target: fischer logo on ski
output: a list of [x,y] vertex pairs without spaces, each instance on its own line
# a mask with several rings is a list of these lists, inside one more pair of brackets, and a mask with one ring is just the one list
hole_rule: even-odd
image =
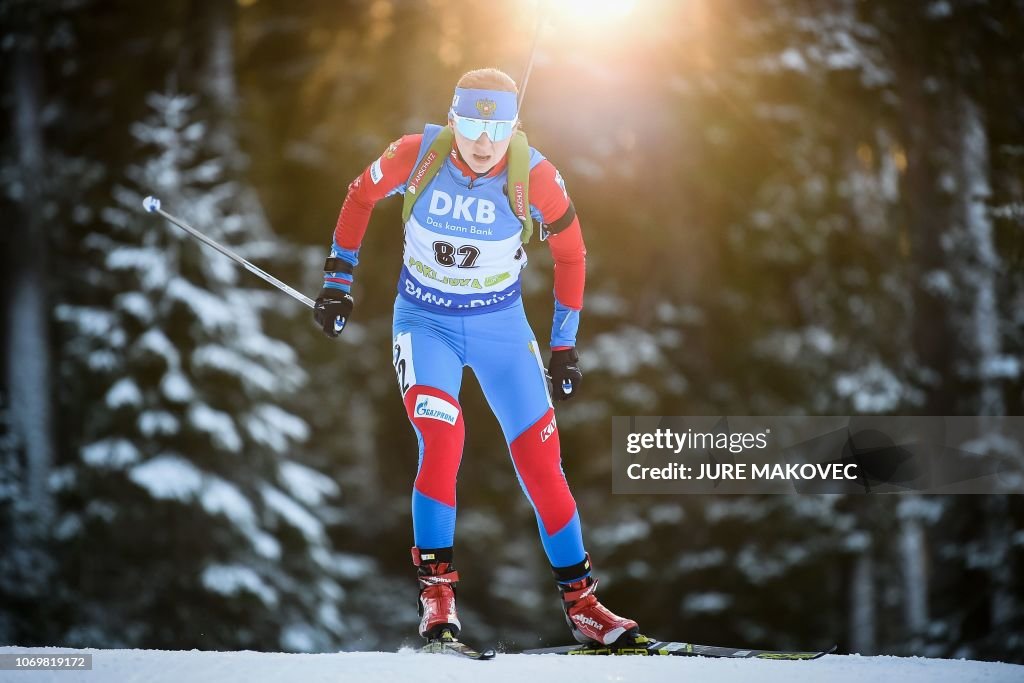
[[631,637],[624,637],[609,646],[596,643],[525,650],[522,654],[554,654],[610,656],[700,656],[718,658],[753,658],[773,660],[813,660],[835,652],[838,647],[834,645],[826,650],[814,651],[760,650],[735,648],[669,641],[657,641],[642,635],[638,635]]

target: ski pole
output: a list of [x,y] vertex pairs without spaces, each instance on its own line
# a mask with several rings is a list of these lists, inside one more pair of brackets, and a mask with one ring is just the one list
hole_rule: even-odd
[[183,230],[196,239],[231,259],[252,273],[310,308],[314,308],[314,301],[227,248],[202,233],[175,216],[161,209],[159,199],[148,195],[143,201],[143,208],[150,213],[156,213]]
[[530,75],[532,71],[536,49],[541,31],[544,17],[543,12],[543,6],[544,0],[538,0],[537,10],[538,14],[537,21],[530,52],[523,78],[521,80],[522,86],[519,92],[518,112],[522,112],[523,104]]

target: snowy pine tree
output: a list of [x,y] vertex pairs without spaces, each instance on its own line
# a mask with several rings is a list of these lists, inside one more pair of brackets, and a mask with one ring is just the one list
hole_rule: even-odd
[[294,458],[309,431],[305,422],[282,406],[307,380],[290,345],[263,332],[264,319],[281,303],[280,294],[241,274],[230,261],[198,244],[173,227],[140,213],[141,199],[149,190],[162,197],[166,207],[248,257],[267,254],[271,234],[251,196],[227,167],[230,161],[206,144],[217,137],[216,124],[198,117],[199,98],[169,91],[149,96],[150,114],[131,130],[145,160],[128,170],[103,218],[103,226],[84,241],[79,276],[88,293],[80,304],[61,306],[58,316],[73,334],[66,370],[97,402],[82,408],[83,439],[78,461],[62,469],[64,513],[56,529],[63,542],[66,579],[80,613],[67,635],[68,643],[161,647],[251,647],[316,650],[334,647],[350,632],[338,608],[345,594],[339,580],[360,573],[361,565],[334,554],[323,522],[340,494],[335,482]]

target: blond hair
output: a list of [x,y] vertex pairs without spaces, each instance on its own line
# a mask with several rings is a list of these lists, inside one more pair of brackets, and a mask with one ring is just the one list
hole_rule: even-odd
[[462,88],[481,89],[512,92],[518,94],[518,88],[514,80],[506,73],[496,68],[482,68],[466,72],[459,80],[456,86]]

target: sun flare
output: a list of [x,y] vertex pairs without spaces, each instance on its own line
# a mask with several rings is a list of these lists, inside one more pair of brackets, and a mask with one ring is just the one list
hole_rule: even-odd
[[581,28],[611,25],[626,18],[634,9],[636,5],[636,0],[547,0],[547,10],[560,19],[568,21]]

